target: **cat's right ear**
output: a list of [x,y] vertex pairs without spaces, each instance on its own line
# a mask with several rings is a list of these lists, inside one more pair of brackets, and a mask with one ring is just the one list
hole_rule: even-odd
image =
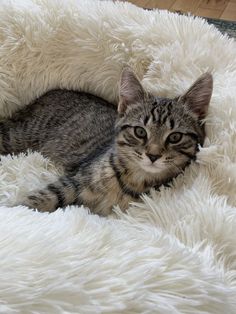
[[200,76],[184,95],[179,98],[187,105],[188,109],[192,112],[197,116],[199,120],[201,120],[205,118],[207,114],[213,88],[213,79],[211,74],[209,73],[204,73],[204,74]]
[[120,84],[119,97],[118,112],[119,114],[123,114],[126,110],[128,106],[143,101],[145,96],[145,92],[140,82],[131,69],[127,67],[123,69],[121,76]]

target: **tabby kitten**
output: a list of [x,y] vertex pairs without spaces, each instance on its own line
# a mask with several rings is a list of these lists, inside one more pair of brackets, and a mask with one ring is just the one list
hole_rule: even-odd
[[6,119],[0,123],[0,154],[24,152],[28,149],[41,152],[44,156],[48,157],[63,168],[65,173],[57,182],[50,184],[44,189],[33,192],[23,200],[22,204],[40,211],[54,212],[58,207],[64,207],[69,204],[87,205],[93,212],[103,215],[110,214],[112,206],[118,204],[122,209],[126,209],[131,201],[138,200],[141,194],[147,192],[153,187],[157,188],[179,174],[191,161],[195,159],[199,144],[203,145],[205,134],[202,121],[206,116],[212,92],[212,76],[207,73],[202,75],[185,94],[174,99],[156,97],[146,92],[130,68],[125,68],[122,73],[120,85],[120,96],[117,113],[116,108],[102,99],[86,93],[62,90],[56,90],[48,92],[30,105],[14,114],[12,118]]

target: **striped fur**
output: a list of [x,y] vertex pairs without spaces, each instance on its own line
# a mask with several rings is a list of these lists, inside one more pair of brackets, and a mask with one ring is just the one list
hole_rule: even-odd
[[155,97],[144,91],[141,84],[130,69],[125,69],[122,74],[120,88],[120,99],[118,107],[118,113],[112,105],[101,99],[92,95],[80,92],[61,90],[50,91],[22,110],[18,112],[8,119],[0,122],[0,154],[17,153],[22,152],[28,149],[39,151],[64,169],[65,174],[54,183],[48,185],[45,189],[34,192],[25,198],[22,203],[28,207],[51,212],[60,207],[64,207],[69,204],[84,204],[96,213],[103,215],[109,214],[113,205],[119,204],[121,208],[125,210],[130,202],[138,199],[141,194],[147,192],[153,187],[158,188],[163,184],[167,184],[171,179],[181,173],[191,160],[195,160],[199,144],[203,144],[204,138],[204,127],[200,120],[206,116],[212,89],[212,77],[208,74],[202,76],[190,89],[186,94],[175,99],[166,99]]

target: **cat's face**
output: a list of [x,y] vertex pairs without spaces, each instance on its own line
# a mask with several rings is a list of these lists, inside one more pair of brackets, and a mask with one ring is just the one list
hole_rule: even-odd
[[203,144],[205,135],[204,131],[204,127],[201,121],[206,115],[212,91],[212,78],[210,74],[205,74],[194,83],[184,96],[173,99],[159,98],[148,94],[144,91],[140,83],[134,75],[129,69],[125,69],[122,74],[120,92],[120,101],[118,109],[120,114],[116,124],[117,134],[117,147],[120,158],[124,160],[138,170],[142,170],[150,175],[168,179],[180,173],[191,160],[195,160],[199,144]]

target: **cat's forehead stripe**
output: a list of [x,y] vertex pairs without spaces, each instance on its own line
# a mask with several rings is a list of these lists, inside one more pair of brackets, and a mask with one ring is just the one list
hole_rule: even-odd
[[170,128],[173,129],[175,125],[175,123],[174,119],[170,118],[169,120],[170,124]]
[[149,118],[149,116],[145,116],[143,121],[144,125],[147,125]]
[[157,110],[158,110],[157,106],[153,107],[151,110],[151,114],[153,122],[153,123],[158,122],[159,116]]
[[[172,113],[172,105],[171,100],[162,99],[155,107],[153,102],[153,107],[150,111],[153,123],[157,123],[161,125],[166,124],[168,117],[170,117]],[[173,120],[170,124],[170,122],[168,122],[168,127],[171,128],[173,127]]]
[[168,118],[166,121],[166,126],[169,127],[167,128],[172,130],[174,128],[175,124],[175,122],[173,118],[169,117]]

